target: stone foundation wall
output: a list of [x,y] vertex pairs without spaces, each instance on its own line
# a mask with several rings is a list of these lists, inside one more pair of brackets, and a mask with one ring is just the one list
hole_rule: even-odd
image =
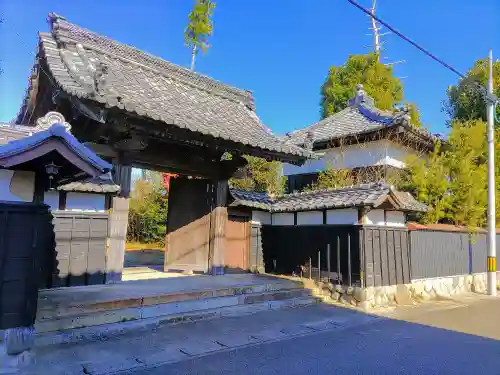
[[[315,294],[323,298],[327,301],[333,301],[362,308],[366,310],[378,307],[382,307],[394,305],[407,305],[433,299],[448,298],[460,294],[469,292],[480,293],[485,293],[487,290],[486,273],[477,273],[479,274],[455,276],[439,278],[416,280],[409,284],[403,284],[390,286],[372,287],[363,288],[359,287],[350,287],[324,282],[317,282],[313,280],[303,279],[304,286],[314,290]],[[497,284],[498,289],[500,286],[500,280]]]

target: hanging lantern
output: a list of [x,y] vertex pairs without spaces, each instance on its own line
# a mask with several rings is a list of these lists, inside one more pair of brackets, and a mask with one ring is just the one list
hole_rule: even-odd
[[52,181],[54,178],[54,176],[58,174],[60,167],[61,166],[57,166],[53,161],[51,163],[46,165],[45,168],[46,174],[48,175],[49,181],[49,189],[52,189]]

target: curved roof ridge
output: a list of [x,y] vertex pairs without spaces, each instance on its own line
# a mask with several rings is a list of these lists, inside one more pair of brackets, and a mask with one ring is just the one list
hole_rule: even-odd
[[224,96],[226,99],[240,102],[246,105],[250,109],[255,111],[255,104],[253,94],[248,90],[243,90],[229,85],[205,75],[195,72],[183,67],[124,43],[119,42],[85,28],[79,26],[70,22],[66,18],[50,12],[48,19],[51,26],[52,35],[55,39],[60,41],[66,39],[84,44],[100,51],[103,53],[115,58],[119,58],[159,73],[167,77],[209,92],[216,95]]
[[337,188],[320,189],[318,190],[300,192],[287,194],[277,198],[279,199],[284,198],[304,196],[309,196],[322,193],[337,192],[343,192],[355,190],[359,190],[379,188],[380,190],[387,189],[391,189],[393,187],[382,181],[376,182],[351,185],[343,187]]

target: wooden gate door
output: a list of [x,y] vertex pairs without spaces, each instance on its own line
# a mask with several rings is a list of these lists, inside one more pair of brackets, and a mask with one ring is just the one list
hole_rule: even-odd
[[187,270],[207,272],[209,267],[210,217],[213,195],[211,181],[200,179],[189,179],[177,178],[172,180],[170,184],[168,206],[165,270]]
[[249,218],[246,216],[229,215],[228,218],[226,230],[226,242],[224,259],[225,264],[228,268],[228,271],[245,272],[249,270]]

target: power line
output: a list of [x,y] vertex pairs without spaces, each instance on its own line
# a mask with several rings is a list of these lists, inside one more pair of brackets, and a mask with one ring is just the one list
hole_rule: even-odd
[[404,35],[386,22],[382,20],[368,9],[365,8],[353,0],[348,0],[349,2],[387,28],[404,40],[411,44],[418,49],[445,67],[461,77],[461,78],[465,78],[465,75],[461,73],[457,70],[442,60],[437,57],[415,42]]
[[[440,64],[456,74],[463,79],[467,78],[465,75],[442,60],[437,57],[433,54],[403,34],[386,22],[382,20],[373,13],[369,9],[365,8],[358,3],[354,0],[347,0],[352,4],[363,12],[371,17],[400,37]],[[474,82],[475,85],[487,102],[493,102],[495,106],[500,103],[497,97],[493,94],[488,93],[486,88],[478,82]]]

